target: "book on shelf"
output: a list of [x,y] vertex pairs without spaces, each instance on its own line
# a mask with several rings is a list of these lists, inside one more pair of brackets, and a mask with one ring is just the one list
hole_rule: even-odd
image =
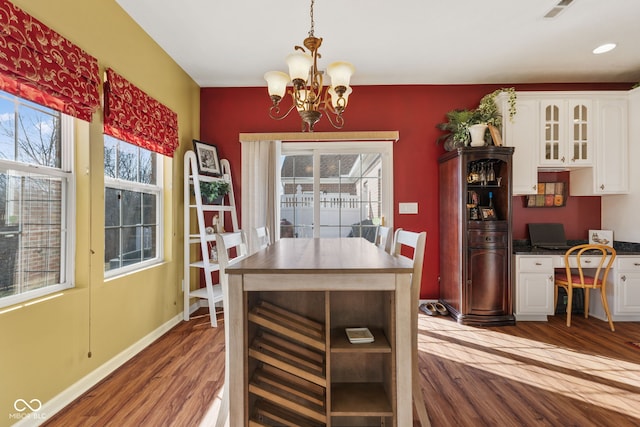
[[374,342],[374,337],[367,327],[361,327],[359,328],[346,328],[345,330],[347,336],[351,344],[365,343],[369,343]]

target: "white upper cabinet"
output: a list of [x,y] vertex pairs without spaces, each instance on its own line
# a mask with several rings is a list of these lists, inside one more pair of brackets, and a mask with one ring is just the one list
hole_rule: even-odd
[[539,165],[543,167],[571,167],[588,166],[592,165],[592,154],[593,137],[592,126],[593,118],[592,103],[590,99],[567,99],[554,97],[553,99],[540,99],[541,119],[539,123],[541,135]]
[[496,99],[503,116],[503,126],[502,135],[505,145],[516,147],[513,157],[513,195],[537,194],[537,168],[552,170],[571,170],[570,195],[590,195],[621,194],[628,192],[628,110],[627,103],[628,93],[623,91],[575,92],[517,92],[517,111],[512,121],[508,119],[507,97],[504,93]]
[[628,149],[628,104],[626,96],[615,96],[601,95],[595,99],[596,127],[596,149],[593,169],[573,171],[571,175],[571,185],[570,194],[576,196],[589,195],[623,194],[629,192]]
[[512,186],[514,195],[537,194],[538,139],[539,131],[539,104],[537,100],[519,96],[517,100],[517,113],[510,122],[508,115],[508,98],[505,94],[501,94],[496,101],[503,117],[503,126],[502,137],[505,145],[515,147],[512,162]]

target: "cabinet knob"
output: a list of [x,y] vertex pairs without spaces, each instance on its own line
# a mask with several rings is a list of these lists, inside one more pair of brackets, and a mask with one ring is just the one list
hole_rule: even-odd
[[584,260],[585,265],[586,264],[590,264],[591,262],[591,260]]
[[561,162],[564,163],[565,162],[565,158],[564,155],[561,159]]
[[605,187],[603,183],[600,187],[601,190],[604,190]]
[[552,275],[549,276],[549,281],[553,282],[554,280],[554,276]]
[[622,281],[626,281],[626,275],[622,275],[621,278]]
[[538,185],[533,185],[532,188],[534,190],[536,190],[537,186]]
[[536,266],[540,266],[543,264],[539,262],[536,262],[535,264]]
[[636,262],[635,261],[634,266],[640,266],[640,263]]

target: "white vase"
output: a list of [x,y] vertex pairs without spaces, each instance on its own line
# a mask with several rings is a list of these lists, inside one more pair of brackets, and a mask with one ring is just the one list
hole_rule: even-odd
[[484,135],[488,126],[487,124],[475,124],[470,126],[469,125],[469,130],[471,138],[470,146],[475,147],[479,147],[485,145]]

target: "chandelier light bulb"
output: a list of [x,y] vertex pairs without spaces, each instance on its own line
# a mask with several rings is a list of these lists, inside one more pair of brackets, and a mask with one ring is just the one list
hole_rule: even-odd
[[298,79],[306,82],[309,76],[309,72],[313,63],[313,59],[311,55],[305,53],[299,52],[295,52],[290,54],[286,58],[286,62],[288,66],[289,70],[289,75],[292,81],[294,81]]
[[288,83],[290,80],[289,75],[283,72],[279,71],[271,71],[264,74],[264,79],[267,81],[269,94],[271,97],[276,96],[280,98],[284,97]]
[[347,62],[342,61],[338,61],[331,64],[327,67],[327,73],[331,78],[332,85],[335,89],[340,86],[349,87],[351,77],[354,73],[355,69],[353,65]]

